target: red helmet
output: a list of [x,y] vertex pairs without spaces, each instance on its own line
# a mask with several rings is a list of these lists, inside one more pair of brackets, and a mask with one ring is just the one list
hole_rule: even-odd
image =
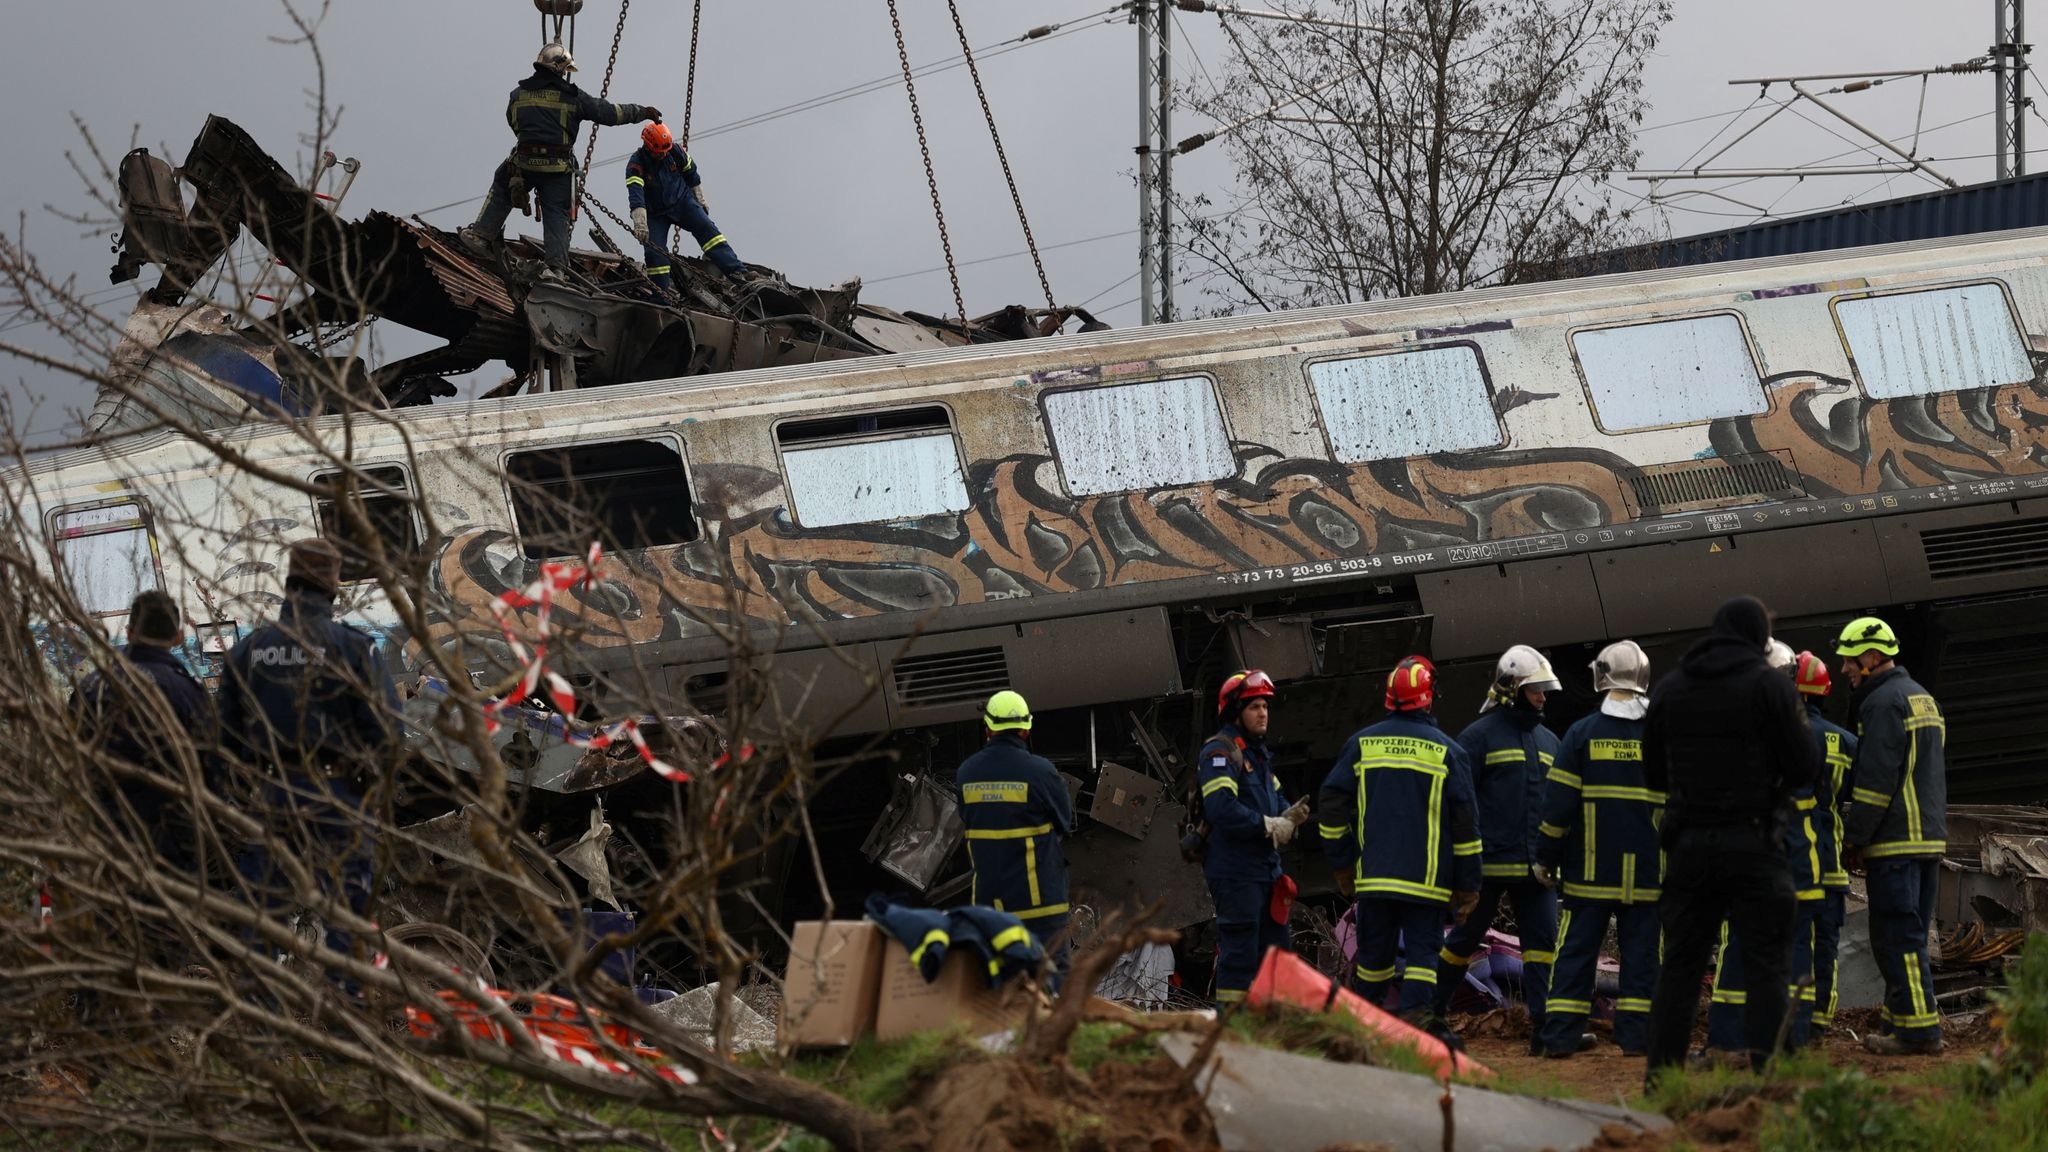
[[1434,692],[1434,667],[1429,659],[1420,655],[1412,655],[1401,660],[1388,678],[1384,704],[1388,711],[1428,710],[1433,706]]
[[674,145],[674,137],[668,126],[662,123],[657,122],[646,125],[642,130],[641,137],[643,144],[649,152],[656,156],[665,156]]
[[1802,694],[1821,696],[1827,695],[1831,688],[1831,677],[1825,662],[1809,651],[1800,651],[1796,657],[1794,678],[1797,689]]
[[1223,684],[1218,694],[1218,716],[1227,716],[1236,708],[1260,698],[1270,698],[1276,695],[1275,687],[1270,677],[1261,670],[1251,669],[1232,674]]

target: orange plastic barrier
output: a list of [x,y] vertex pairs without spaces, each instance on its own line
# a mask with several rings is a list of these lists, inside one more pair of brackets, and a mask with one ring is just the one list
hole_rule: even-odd
[[1276,948],[1267,953],[1247,995],[1247,1005],[1282,1004],[1315,1012],[1331,1009],[1348,1013],[1381,1039],[1416,1050],[1441,1079],[1454,1074],[1485,1079],[1496,1075],[1491,1069],[1464,1054],[1451,1051],[1442,1041],[1382,1010],[1346,988],[1338,986],[1333,990],[1333,982],[1296,954]]
[[[690,1070],[673,1066],[666,1055],[628,1027],[608,1021],[603,1014],[565,998],[548,994],[519,995],[489,988],[485,993],[505,1003],[550,1057],[587,1068],[622,1075],[635,1075],[636,1069],[609,1057],[610,1050],[599,1040],[592,1027],[601,1028],[607,1039],[648,1065],[648,1073],[682,1084],[695,1084],[697,1077]],[[504,1029],[465,992],[444,989],[436,995],[462,1028],[478,1039],[507,1043]],[[427,1012],[410,1004],[406,1009],[409,1028],[417,1036],[430,1039],[438,1033],[439,1023]]]

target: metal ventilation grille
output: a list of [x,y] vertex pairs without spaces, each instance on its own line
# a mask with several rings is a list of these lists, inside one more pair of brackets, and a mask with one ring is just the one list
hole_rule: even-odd
[[1640,513],[1653,515],[1734,506],[1775,500],[1800,499],[1806,495],[1798,471],[1774,453],[1734,454],[1711,459],[1646,466],[1627,474],[1631,492]]
[[1937,579],[1977,576],[2048,566],[2048,516],[1992,524],[1933,530],[1922,533],[1921,541],[1930,576]]
[[905,704],[925,706],[978,701],[1007,686],[1009,678],[1004,650],[998,646],[907,657],[898,661],[893,670],[893,679],[897,698]]

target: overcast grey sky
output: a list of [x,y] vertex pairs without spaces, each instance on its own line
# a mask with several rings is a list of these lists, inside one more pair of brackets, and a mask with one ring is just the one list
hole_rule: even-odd
[[[706,0],[693,139],[720,224],[744,259],[777,268],[799,285],[865,278],[864,300],[937,313],[952,309],[943,263],[910,116],[900,83],[751,127],[716,133],[716,127],[892,74],[898,65],[885,5],[877,0]],[[14,49],[0,82],[10,126],[0,201],[48,272],[73,277],[114,318],[126,315],[133,290],[107,288],[108,240],[50,215],[46,205],[80,211],[85,201],[64,155],[81,147],[70,116],[81,118],[115,158],[130,137],[179,159],[210,111],[235,119],[288,168],[307,170],[313,72],[307,49],[275,42],[293,31],[276,0],[211,0],[195,5],[93,0],[32,4],[9,0]],[[341,113],[332,148],[365,164],[342,212],[424,213],[446,228],[468,221],[509,138],[502,115],[506,90],[528,72],[540,22],[527,0],[335,0],[321,29],[330,104]],[[1135,33],[1127,21],[1100,18],[1113,0],[961,0],[972,44],[996,46],[1041,23],[1068,22],[1062,33],[983,60],[982,72],[1056,295],[1121,326],[1136,322],[1135,247],[1134,228]],[[1725,83],[1732,77],[1932,66],[1977,56],[1992,39],[1992,0],[1682,0],[1647,75],[1653,109],[1642,138],[1646,168],[1685,164],[1757,94]],[[1018,252],[1024,245],[965,68],[922,79],[918,87],[956,256],[963,263]],[[1840,97],[1838,106],[1884,135],[1910,136],[1921,118],[1920,150],[1963,183],[1992,176],[1992,80],[1987,76],[1935,78],[1923,95],[1917,79]],[[1701,184],[1755,207],[1697,196],[1667,210],[1674,236],[1747,222],[1763,207],[1781,214],[1932,189],[1917,176]],[[632,8],[612,96],[656,105],[681,122],[691,5],[643,0]],[[1809,110],[1802,121],[1788,114],[1719,161],[1720,166],[1869,162],[1870,153],[1850,130]],[[0,356],[0,376],[38,433],[49,434],[92,401],[84,388],[42,369]],[[1039,298],[1029,260],[1016,255],[960,269],[970,313]],[[957,41],[940,0],[899,0],[913,64],[957,55]],[[1180,13],[1178,79],[1201,88],[1228,46],[1211,16]],[[589,0],[578,33],[579,80],[597,90],[618,2]],[[1177,166],[1176,188],[1190,192],[1229,183],[1228,153],[1212,145]],[[622,211],[621,162],[594,171],[592,187]],[[604,130],[597,156],[619,158],[636,143],[629,129]],[[0,338],[47,346],[34,330],[0,314]],[[1647,186],[1616,181],[1623,197],[1643,195]],[[2034,118],[2034,139],[2048,146],[2048,123]],[[1183,114],[1176,137],[1204,126]]]

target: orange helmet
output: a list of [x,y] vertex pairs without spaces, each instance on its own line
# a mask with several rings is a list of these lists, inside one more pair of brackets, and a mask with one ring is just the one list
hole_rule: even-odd
[[1821,696],[1827,695],[1831,688],[1831,678],[1825,662],[1809,651],[1801,651],[1796,657],[1794,677],[1797,689],[1801,694]]
[[668,126],[662,123],[657,122],[646,125],[642,130],[641,137],[643,144],[649,152],[656,156],[665,156],[674,145],[674,137]]
[[1412,655],[1401,660],[1388,679],[1384,703],[1388,711],[1428,710],[1432,707],[1434,695],[1434,667],[1430,660],[1420,655]]
[[1231,714],[1232,710],[1259,698],[1270,698],[1276,695],[1275,686],[1269,676],[1261,670],[1251,669],[1235,673],[1223,683],[1218,696],[1218,715],[1225,716]]

